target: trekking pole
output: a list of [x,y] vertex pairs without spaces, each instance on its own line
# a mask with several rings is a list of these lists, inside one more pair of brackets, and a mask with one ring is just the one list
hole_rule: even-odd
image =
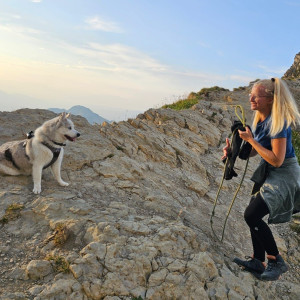
[[219,239],[214,230],[213,225],[213,218],[215,214],[215,211],[217,203],[221,189],[222,188],[225,177],[225,172],[228,162],[228,158],[226,158],[226,162],[225,162],[223,174],[221,182],[218,189],[216,197],[214,203],[213,208],[211,213],[210,222],[211,229],[215,237],[219,240]]
[[[243,107],[240,105],[234,105],[235,109],[235,113],[237,117],[241,122],[244,128],[246,126],[245,121],[245,116]],[[242,116],[241,118],[237,111],[237,108],[239,108],[241,112]]]
[[[249,159],[249,157],[248,157],[243,175],[240,183],[234,195],[229,207],[223,226],[221,239],[219,239],[215,232],[213,228],[213,218],[215,214],[215,211],[220,192],[225,178],[225,173],[228,162],[228,157],[227,157],[225,162],[223,176],[220,184],[218,190],[214,203],[210,219],[210,224],[212,231],[214,235],[218,240],[222,242],[224,237],[225,230],[227,221],[228,218],[236,198],[244,179],[247,170]],[[235,113],[237,117],[241,122],[244,128],[246,126],[245,121],[245,116],[243,107],[240,105],[234,105],[235,109]],[[232,140],[235,133],[237,129],[236,128],[232,134],[230,145],[232,145]],[[240,109],[242,116],[239,115],[237,109]]]
[[[218,189],[216,197],[214,203],[210,219],[210,225],[213,233],[216,238],[221,241],[216,234],[213,228],[213,218],[215,214],[215,211],[217,204],[218,199],[224,182],[225,176],[225,172],[227,167],[228,161],[228,157],[227,157],[225,162],[224,167],[222,179]],[[232,135],[230,143],[231,146],[232,142],[233,136],[236,130],[235,130]]]
[[249,160],[249,156],[248,159],[247,159],[245,168],[241,181],[236,191],[232,200],[226,216],[223,226],[221,241],[222,242],[224,237],[225,229],[227,221],[228,218],[234,203],[238,193],[240,189],[242,184],[247,170]]

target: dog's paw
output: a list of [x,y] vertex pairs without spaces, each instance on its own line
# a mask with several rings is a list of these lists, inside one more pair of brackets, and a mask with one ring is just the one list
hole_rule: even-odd
[[69,186],[69,183],[62,181],[60,181],[59,184],[61,186]]
[[40,194],[41,192],[41,187],[34,187],[33,189],[33,193],[36,194]]

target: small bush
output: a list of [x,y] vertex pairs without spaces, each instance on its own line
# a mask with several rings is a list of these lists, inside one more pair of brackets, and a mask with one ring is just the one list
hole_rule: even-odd
[[210,92],[217,92],[224,91],[228,91],[230,90],[221,87],[215,86],[214,87],[208,88],[203,88],[196,94],[199,96],[208,96]]
[[197,99],[198,97],[197,93],[193,92],[192,92],[188,95],[187,99]]
[[5,210],[5,215],[0,219],[0,223],[4,224],[9,222],[10,220],[14,220],[21,216],[20,212],[24,207],[24,205],[22,204],[18,204],[14,203],[7,207],[6,212]]
[[70,271],[69,264],[64,257],[61,256],[57,256],[49,255],[45,258],[49,261],[50,261],[55,272],[60,273],[60,272],[65,273],[69,273]]
[[55,227],[54,238],[54,242],[56,246],[60,246],[64,244],[67,240],[69,236],[69,232],[65,224],[61,223],[58,223]]
[[300,132],[293,130],[292,133],[292,141],[296,156],[298,158],[298,162],[300,162]]
[[238,91],[245,90],[248,88],[244,86],[241,86],[237,88],[233,88],[233,91]]
[[290,226],[291,230],[292,230],[297,233],[299,234],[300,232],[300,225],[295,223],[291,223]]

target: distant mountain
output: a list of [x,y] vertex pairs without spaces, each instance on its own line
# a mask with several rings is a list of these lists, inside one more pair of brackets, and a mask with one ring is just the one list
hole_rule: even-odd
[[87,119],[90,124],[95,124],[93,123],[101,124],[104,122],[108,122],[108,123],[112,122],[98,115],[88,108],[80,105],[76,105],[67,110],[68,109],[52,108],[47,109],[55,113],[61,113],[65,111],[70,113],[74,115],[79,115]]
[[63,112],[67,112],[69,110],[57,108],[49,108],[47,109],[53,112],[58,114]]

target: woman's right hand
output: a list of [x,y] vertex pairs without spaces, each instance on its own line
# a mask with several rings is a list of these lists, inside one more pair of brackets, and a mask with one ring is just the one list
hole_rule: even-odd
[[230,148],[230,142],[228,138],[226,138],[226,145],[223,149],[223,155],[221,159],[222,160],[226,159],[230,153],[231,149]]

